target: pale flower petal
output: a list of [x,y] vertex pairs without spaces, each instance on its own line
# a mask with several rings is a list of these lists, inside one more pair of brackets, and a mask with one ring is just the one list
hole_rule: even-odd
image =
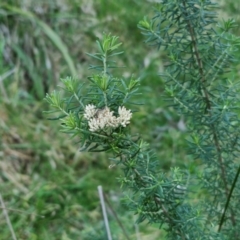
[[120,125],[123,125],[121,126],[126,127],[126,125],[130,123],[130,120],[132,116],[131,110],[127,110],[123,105],[123,107],[119,107],[118,109],[119,117],[119,121]]
[[118,112],[119,116],[117,117],[113,115],[113,111],[112,111],[107,107],[106,107],[102,109],[97,109],[95,105],[90,104],[86,106],[84,114],[84,118],[88,119],[89,130],[93,132],[95,132],[105,128],[116,128],[120,126],[126,127],[126,125],[130,123],[130,118],[131,120],[132,115],[131,111],[126,109],[124,106],[118,108]]
[[95,114],[97,110],[96,111],[96,106],[91,104],[90,104],[88,105],[87,105],[85,109],[84,118],[87,118],[85,119],[89,120],[94,117]]

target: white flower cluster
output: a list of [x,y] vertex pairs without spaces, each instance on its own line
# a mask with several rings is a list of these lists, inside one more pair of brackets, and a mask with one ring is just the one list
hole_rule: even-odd
[[125,107],[119,107],[118,110],[118,117],[114,116],[112,111],[107,107],[106,107],[102,109],[97,109],[95,105],[90,104],[86,106],[84,114],[84,118],[88,119],[89,130],[93,132],[109,127],[112,128],[116,128],[121,125],[121,126],[126,127],[126,125],[130,123],[130,118],[131,120],[132,115],[131,111],[126,109]]

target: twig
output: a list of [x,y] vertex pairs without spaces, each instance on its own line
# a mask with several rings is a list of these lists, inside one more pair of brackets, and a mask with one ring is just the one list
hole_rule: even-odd
[[104,200],[102,188],[102,186],[98,186],[98,191],[101,204],[103,214],[105,226],[106,228],[108,239],[108,240],[112,240],[111,234],[108,221],[106,210]]
[[[193,52],[197,62],[199,74],[201,77],[200,79],[203,91],[203,93],[206,103],[206,111],[207,109],[209,114],[211,117],[212,111],[212,106],[210,96],[206,86],[206,76],[204,72],[203,63],[202,58],[201,58],[197,44],[197,40],[195,34],[195,32],[190,20],[187,20],[187,23],[189,31],[192,41],[194,51]],[[218,161],[220,166],[222,180],[224,185],[226,198],[228,199],[229,193],[229,191],[226,172],[224,162],[220,145],[220,141],[216,131],[216,127],[214,124],[210,124],[211,130],[212,128],[213,139],[217,154]],[[230,210],[231,214],[231,221],[234,227],[236,225],[236,221],[235,217],[234,212]],[[187,9],[187,7],[185,1],[183,1],[183,6],[184,4],[185,9]],[[188,14],[186,10],[186,16],[188,17]]]
[[135,216],[135,221],[134,225],[136,234],[136,238],[137,240],[141,240],[139,230],[139,226],[137,222],[136,221],[137,218]]
[[4,80],[6,78],[12,74],[16,71],[16,68],[14,68],[8,71],[2,75],[0,77],[0,82]]
[[127,233],[123,225],[117,215],[114,209],[111,205],[110,202],[107,197],[106,194],[103,193],[105,199],[107,204],[108,204],[109,207],[116,220],[118,224],[122,230],[127,240],[130,240],[130,238],[129,238]]
[[10,102],[9,98],[3,84],[3,80],[12,74],[16,71],[15,67],[14,69],[10,70],[2,75],[0,75],[0,87],[2,94],[7,102]]
[[15,212],[20,214],[31,215],[37,216],[41,218],[45,218],[45,216],[44,215],[40,215],[33,213],[27,213],[27,212],[16,209],[8,208],[4,207],[0,207],[0,209],[4,209],[2,210],[6,209],[6,210]]
[[236,173],[234,181],[231,187],[231,189],[225,205],[223,214],[222,215],[219,226],[218,231],[219,232],[220,232],[225,219],[226,212],[229,206],[230,201],[233,193],[233,191],[237,182],[240,172],[240,165],[237,172],[238,173]]
[[17,240],[16,236],[14,231],[9,217],[8,214],[7,210],[4,203],[3,199],[1,195],[1,192],[0,194],[0,200],[3,211],[3,215],[4,214],[9,228],[12,235],[13,240]]

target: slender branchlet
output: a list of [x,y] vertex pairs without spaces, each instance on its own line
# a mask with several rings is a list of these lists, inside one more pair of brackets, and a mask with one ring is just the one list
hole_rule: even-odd
[[[212,107],[210,95],[209,91],[206,86],[207,84],[207,80],[208,80],[205,76],[204,65],[201,58],[201,53],[198,48],[198,43],[196,39],[197,38],[195,30],[191,23],[191,19],[190,14],[188,14],[188,10],[186,3],[186,1],[183,1],[183,5],[185,10],[186,10],[184,14],[185,14],[187,20],[186,20],[193,47],[192,54],[196,56],[195,57],[197,65],[196,69],[198,69],[200,78],[201,86],[203,94],[203,99],[205,99],[206,103],[206,111],[212,118]],[[227,196],[228,198],[229,192],[227,180],[221,149],[218,136],[217,131],[214,124],[210,124],[210,127],[212,130],[213,137],[216,150],[217,154],[217,158],[220,166],[221,171],[221,175],[223,180],[226,198]],[[232,224],[235,225],[235,218],[233,213],[231,210],[231,216]]]

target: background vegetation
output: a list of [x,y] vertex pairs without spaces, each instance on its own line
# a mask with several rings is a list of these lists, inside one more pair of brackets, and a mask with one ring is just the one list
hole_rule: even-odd
[[[198,172],[190,158],[186,156],[184,119],[180,119],[164,99],[163,83],[158,74],[162,70],[165,54],[145,45],[137,24],[144,16],[153,14],[153,1],[133,0],[106,1],[82,0],[39,1],[29,0],[3,0],[0,4],[0,148],[0,192],[8,210],[17,239],[47,240],[106,239],[97,190],[97,185],[102,185],[108,200],[131,239],[164,239],[164,233],[145,224],[134,226],[134,218],[121,203],[122,192],[116,179],[122,172],[117,168],[109,169],[108,155],[79,152],[77,142],[73,145],[72,140],[60,132],[55,122],[48,120],[42,111],[48,108],[47,104],[42,100],[46,93],[56,88],[61,77],[72,75],[78,77],[79,81],[85,82],[90,73],[88,67],[93,61],[85,54],[95,52],[95,40],[105,32],[110,32],[120,37],[120,41],[124,43],[122,49],[125,53],[121,56],[119,65],[124,67],[117,70],[116,74],[129,78],[132,74],[140,77],[142,95],[139,100],[143,103],[133,117],[132,131],[140,133],[146,141],[150,142],[157,152],[162,168],[167,170],[172,166],[190,165],[193,173]],[[231,16],[239,23],[240,4],[231,0],[222,3],[219,13],[221,18]],[[110,226],[115,239],[126,239],[113,213],[109,207]],[[4,214],[0,212],[0,239],[5,240],[12,239]],[[239,26],[235,33],[240,34]]]

